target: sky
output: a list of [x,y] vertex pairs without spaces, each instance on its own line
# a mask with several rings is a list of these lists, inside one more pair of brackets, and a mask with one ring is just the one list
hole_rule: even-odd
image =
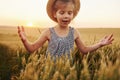
[[[44,28],[52,26],[54,26],[55,22],[52,21],[48,16],[46,12],[46,5],[48,0],[0,0],[0,26],[16,26],[20,25],[27,26],[41,27]],[[93,27],[102,28],[120,28],[120,0],[81,0],[81,7],[79,12],[75,19],[71,22],[71,26],[72,25],[76,27],[83,28],[95,28]]]

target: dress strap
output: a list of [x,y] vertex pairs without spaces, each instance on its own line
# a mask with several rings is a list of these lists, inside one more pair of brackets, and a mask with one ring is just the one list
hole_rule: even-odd
[[51,39],[56,39],[57,37],[57,36],[54,30],[54,27],[48,29],[50,29],[51,37]]
[[51,31],[49,32],[54,33],[54,28],[53,27],[48,29]]

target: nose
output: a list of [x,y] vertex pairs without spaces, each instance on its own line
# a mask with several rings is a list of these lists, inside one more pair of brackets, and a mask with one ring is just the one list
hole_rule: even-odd
[[66,12],[64,15],[64,18],[68,18],[69,16],[70,15]]

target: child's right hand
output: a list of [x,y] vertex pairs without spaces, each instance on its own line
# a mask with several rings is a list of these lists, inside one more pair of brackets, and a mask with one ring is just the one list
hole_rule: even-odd
[[25,35],[24,27],[22,26],[18,26],[18,32],[19,36],[24,43],[26,40],[26,33]]

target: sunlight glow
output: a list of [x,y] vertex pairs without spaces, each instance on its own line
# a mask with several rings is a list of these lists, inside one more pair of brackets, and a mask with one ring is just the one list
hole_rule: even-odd
[[33,27],[33,23],[32,22],[28,22],[27,25],[27,27]]
[[[40,26],[45,27],[53,26],[55,24],[52,24],[53,22],[48,16],[46,12],[46,8],[47,2],[49,0],[0,0],[0,27],[1,25],[14,26],[19,25],[23,25],[27,26],[32,27]],[[120,0],[87,0],[80,0],[81,4],[81,6],[80,10],[78,14],[74,20],[73,22],[75,26],[74,27],[93,27],[116,27],[120,28]],[[8,14],[9,12],[9,16]],[[34,26],[33,24],[34,22]]]

